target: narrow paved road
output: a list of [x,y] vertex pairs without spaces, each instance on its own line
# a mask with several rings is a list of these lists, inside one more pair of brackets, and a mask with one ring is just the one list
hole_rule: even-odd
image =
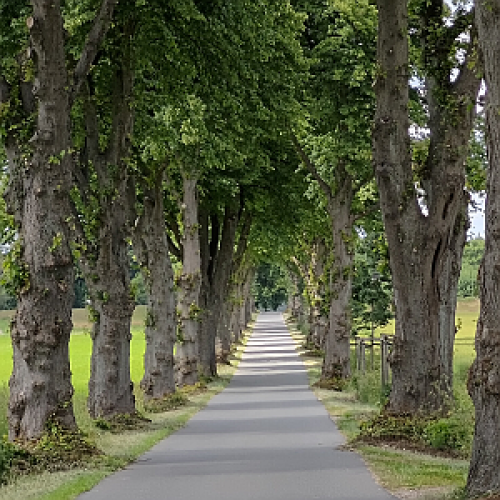
[[239,367],[228,388],[211,400],[207,407],[194,416],[184,428],[160,443],[129,467],[107,478],[91,491],[80,496],[80,500],[317,500],[389,500],[394,498],[376,484],[363,462],[356,454],[338,449],[344,440],[321,404],[309,389],[306,372],[280,314],[266,313],[260,315]]

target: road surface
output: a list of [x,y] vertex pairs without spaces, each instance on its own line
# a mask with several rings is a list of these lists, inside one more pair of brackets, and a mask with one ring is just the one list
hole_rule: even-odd
[[263,313],[259,317],[236,374],[227,388],[212,399],[208,405],[191,419],[186,426],[157,445],[133,464],[105,479],[91,491],[79,496],[79,500],[380,500],[395,499],[377,484],[358,455],[338,448],[345,441],[324,408],[309,388],[305,368],[295,349],[295,345],[279,313]]

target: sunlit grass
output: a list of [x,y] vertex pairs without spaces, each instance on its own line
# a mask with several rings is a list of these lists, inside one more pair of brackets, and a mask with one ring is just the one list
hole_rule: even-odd
[[420,454],[402,450],[388,449],[369,446],[364,446],[359,448],[363,455],[370,463],[372,469],[379,478],[382,484],[388,488],[394,490],[402,488],[419,488],[437,486],[449,486],[454,487],[465,484],[468,470],[468,462],[464,460],[449,459]]

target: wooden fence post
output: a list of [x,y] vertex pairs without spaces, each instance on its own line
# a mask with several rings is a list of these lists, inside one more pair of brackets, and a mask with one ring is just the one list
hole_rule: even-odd
[[389,373],[388,354],[389,350],[388,349],[388,337],[385,335],[381,335],[380,344],[381,342],[381,383],[383,390],[389,382]]
[[366,347],[365,340],[361,340],[360,343],[360,369],[363,374],[365,374],[366,370]]
[[359,336],[355,336],[355,360],[356,370],[359,371],[361,367],[360,364],[360,340]]

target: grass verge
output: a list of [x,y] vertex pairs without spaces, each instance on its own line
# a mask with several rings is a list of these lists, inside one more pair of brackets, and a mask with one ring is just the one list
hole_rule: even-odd
[[[287,320],[288,327],[306,366],[311,387],[317,397],[323,404],[347,440],[347,447],[359,453],[365,461],[379,483],[400,499],[437,500],[462,499],[468,468],[468,460],[435,456],[429,454],[396,448],[382,442],[372,445],[355,442],[360,433],[360,424],[378,416],[384,401],[384,396],[381,392],[378,371],[367,371],[365,375],[360,375],[353,371],[354,375],[342,392],[329,390],[315,386],[321,376],[321,358],[309,355],[304,346],[305,334],[298,329],[296,325]],[[465,383],[466,371],[463,366],[464,362],[458,358],[457,389],[459,396],[459,411],[464,413],[461,418],[470,417],[472,406],[462,387]]]

